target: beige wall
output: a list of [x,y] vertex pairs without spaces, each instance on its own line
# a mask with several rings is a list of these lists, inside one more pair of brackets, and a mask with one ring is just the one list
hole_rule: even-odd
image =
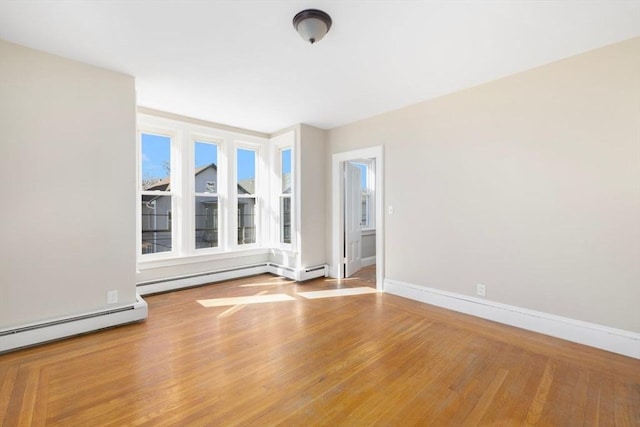
[[[133,303],[135,298],[135,80],[131,77],[0,41],[0,181],[3,187],[0,219],[0,329]],[[107,290],[119,290],[119,304],[106,306]]]
[[499,302],[640,333],[640,86],[640,39],[633,39],[447,96],[331,130],[328,134],[328,158],[334,153],[385,144],[385,206],[393,205],[394,215],[385,215],[385,236],[386,278],[473,296],[477,282],[487,285],[487,299]]
[[237,255],[219,259],[198,261],[191,259],[188,262],[162,266],[154,266],[152,262],[140,268],[136,276],[136,283],[140,284],[171,279],[182,278],[190,276],[244,267],[259,264],[263,264],[271,260],[267,252],[261,254],[247,255]]
[[361,250],[362,258],[367,258],[376,256],[375,248],[376,250],[376,236],[375,231],[372,233],[363,233],[361,243]]
[[301,240],[300,245],[301,263],[300,268],[313,267],[326,263],[325,254],[325,217],[324,213],[325,173],[330,163],[325,164],[325,145],[326,131],[306,125],[301,125],[299,129],[300,135],[300,167],[298,171],[300,178],[300,224]]

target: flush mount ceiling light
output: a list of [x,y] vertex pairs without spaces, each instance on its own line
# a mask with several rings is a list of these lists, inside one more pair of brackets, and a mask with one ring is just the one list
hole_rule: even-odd
[[332,23],[331,17],[326,13],[320,10],[314,9],[306,9],[295,15],[293,19],[293,25],[303,39],[311,43],[312,44],[322,39],[331,27]]

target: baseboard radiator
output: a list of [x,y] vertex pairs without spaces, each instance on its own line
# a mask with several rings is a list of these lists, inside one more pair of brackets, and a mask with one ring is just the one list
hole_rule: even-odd
[[191,275],[186,275],[139,283],[137,285],[137,290],[140,295],[146,295],[180,289],[228,280],[256,275],[260,274],[269,273],[288,278],[300,282],[320,277],[328,277],[328,265],[324,264],[318,266],[301,269],[297,269],[269,262],[259,264],[205,272]]
[[148,311],[146,302],[137,294],[135,303],[120,307],[79,315],[59,318],[40,323],[31,324],[0,331],[0,353],[18,349],[102,329],[129,323],[137,322],[146,319]]
[[141,321],[147,318],[148,310],[146,302],[140,296],[216,282],[266,273],[270,273],[297,281],[303,281],[328,275],[328,265],[323,265],[302,269],[296,269],[268,262],[260,264],[207,272],[193,275],[170,278],[162,280],[138,284],[136,302],[130,305],[73,316],[54,319],[44,322],[25,325],[10,329],[0,331],[0,354],[6,352],[111,327]]

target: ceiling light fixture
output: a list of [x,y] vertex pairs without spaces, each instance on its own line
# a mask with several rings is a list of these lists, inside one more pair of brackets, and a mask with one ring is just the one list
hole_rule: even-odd
[[293,25],[303,39],[313,44],[324,37],[331,27],[332,23],[331,17],[326,13],[320,10],[314,9],[306,9],[295,15],[293,19]]

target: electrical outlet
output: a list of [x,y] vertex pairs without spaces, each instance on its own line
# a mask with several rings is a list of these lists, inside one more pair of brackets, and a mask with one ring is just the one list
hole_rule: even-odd
[[110,304],[114,304],[118,302],[118,291],[116,290],[112,290],[107,292],[107,303]]
[[477,295],[482,296],[486,296],[486,286],[483,284],[477,284]]

